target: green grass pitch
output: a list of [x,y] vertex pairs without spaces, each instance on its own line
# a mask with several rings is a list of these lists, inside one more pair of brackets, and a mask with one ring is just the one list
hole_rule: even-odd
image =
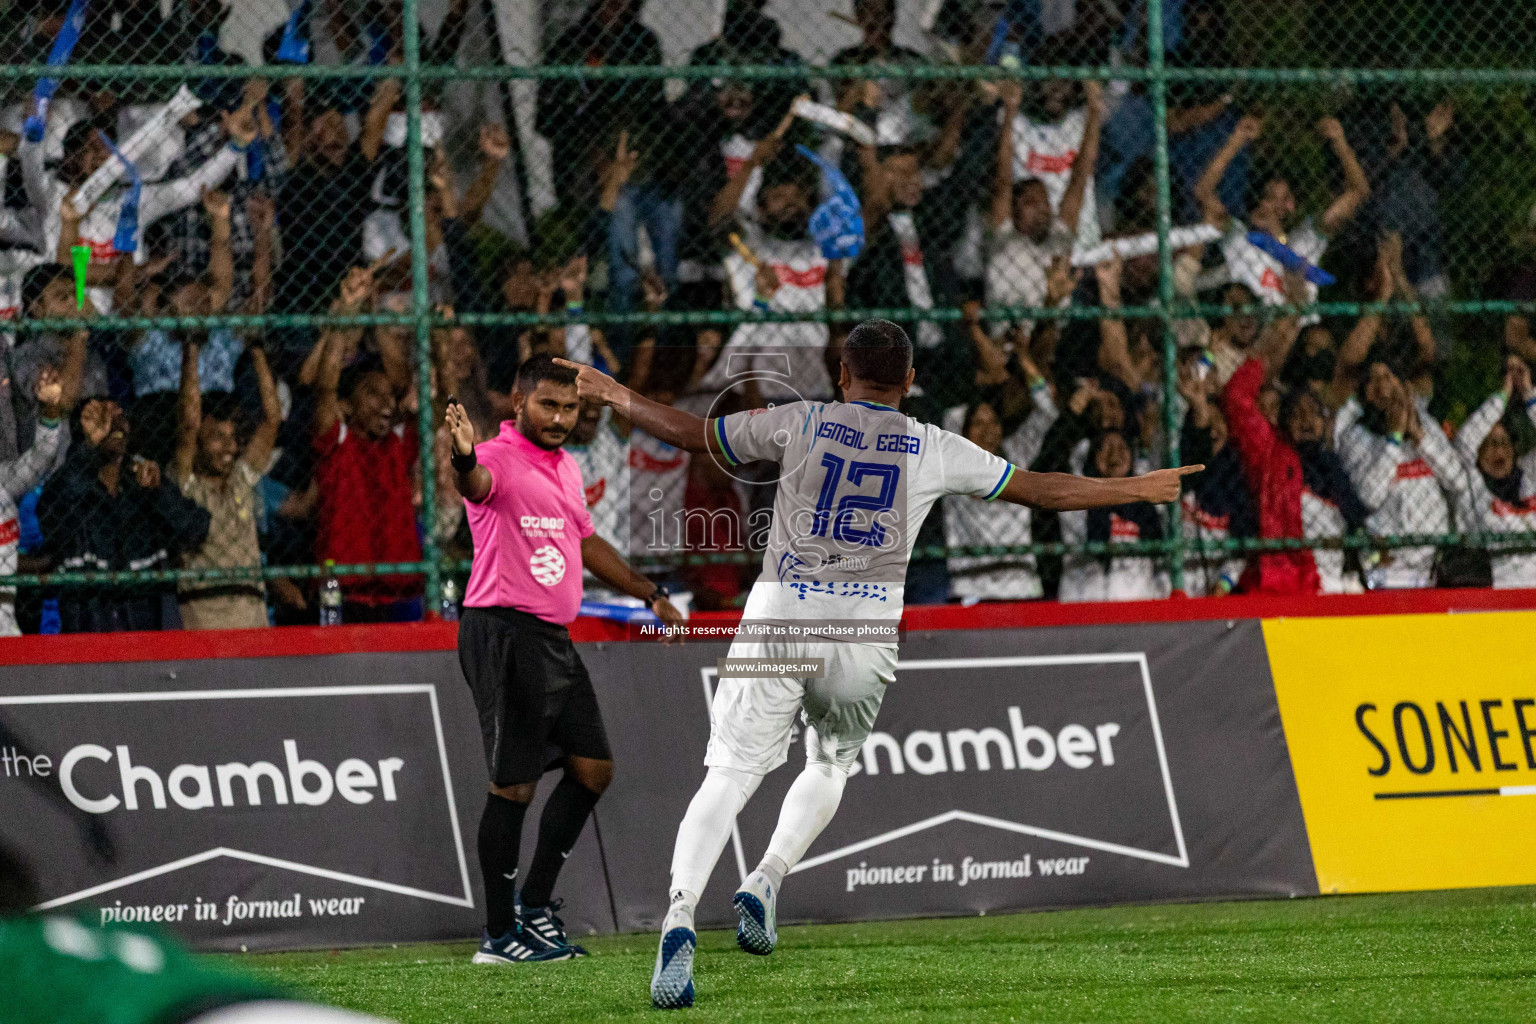
[[[1275,901],[1124,907],[953,919],[784,928],[777,952],[765,959],[738,952],[731,931],[704,932],[696,964],[697,1004],[673,1016],[690,1021],[786,1022],[1005,1021],[1093,1022],[1240,1021],[1536,1021],[1536,887]],[[458,1022],[658,1021],[646,995],[657,939],[649,934],[584,939],[592,957],[542,966],[472,966],[468,943],[234,957],[237,964],[315,998],[411,1024]]]

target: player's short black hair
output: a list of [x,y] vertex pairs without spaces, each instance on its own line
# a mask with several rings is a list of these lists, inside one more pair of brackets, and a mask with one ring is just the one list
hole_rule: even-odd
[[849,334],[843,344],[841,357],[854,379],[887,386],[904,386],[912,364],[913,349],[909,337],[899,325],[883,319],[871,319],[858,324]]
[[24,315],[32,316],[34,304],[41,300],[43,293],[52,282],[60,278],[66,278],[73,281],[73,268],[60,263],[53,262],[38,265],[28,270],[23,278],[22,295],[22,307]]
[[558,385],[575,386],[577,371],[557,364],[552,356],[545,353],[531,355],[518,366],[515,378],[517,389],[527,394],[535,390],[540,382],[549,381]]

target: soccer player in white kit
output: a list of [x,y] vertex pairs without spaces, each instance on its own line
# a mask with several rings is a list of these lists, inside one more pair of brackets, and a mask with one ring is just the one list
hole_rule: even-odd
[[643,398],[592,367],[575,365],[580,398],[611,405],[641,429],[674,446],[720,459],[728,468],[763,458],[779,463],[780,475],[763,569],[749,596],[742,622],[768,625],[794,622],[809,640],[749,639],[738,631],[729,658],[821,660],[821,677],[720,678],[713,701],[706,777],[680,824],[672,862],[671,897],[650,990],[655,1006],[678,1009],[693,1004],[694,908],[726,844],[736,817],[767,773],[786,762],[795,717],[803,713],[807,727],[807,765],[788,793],[764,859],[733,896],[739,915],[738,944],[749,953],[768,954],[776,942],[776,898],[781,884],[837,810],[851,765],[872,728],[887,685],[893,681],[905,570],[922,521],[936,500],[950,493],[1059,511],[1178,499],[1181,477],[1204,467],[1193,466],[1116,479],[1025,472],[952,432],[908,418],[896,408],[913,383],[912,345],[902,328],[885,320],[869,320],[852,330],[842,346],[839,384],[844,402],[796,402],[707,420]]

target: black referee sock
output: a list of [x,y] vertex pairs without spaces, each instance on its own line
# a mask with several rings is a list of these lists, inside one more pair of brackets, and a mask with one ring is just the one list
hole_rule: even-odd
[[600,796],[576,781],[570,774],[566,774],[550,795],[541,816],[537,847],[522,893],[524,907],[543,907],[549,904],[557,877],[569,853],[576,843],[593,808]]
[[492,938],[498,938],[506,934],[516,921],[515,899],[521,832],[528,804],[510,800],[493,793],[489,793],[478,831],[478,851],[483,876],[487,909],[486,928]]

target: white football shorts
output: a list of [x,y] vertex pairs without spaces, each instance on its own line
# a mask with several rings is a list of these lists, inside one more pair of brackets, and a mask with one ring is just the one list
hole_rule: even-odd
[[796,715],[801,714],[808,728],[806,760],[831,764],[847,772],[873,728],[887,685],[894,680],[897,649],[893,647],[834,642],[736,641],[732,643],[727,657],[771,660],[824,659],[825,675],[821,678],[720,678],[711,705],[711,733],[704,764],[763,776],[786,762]]

